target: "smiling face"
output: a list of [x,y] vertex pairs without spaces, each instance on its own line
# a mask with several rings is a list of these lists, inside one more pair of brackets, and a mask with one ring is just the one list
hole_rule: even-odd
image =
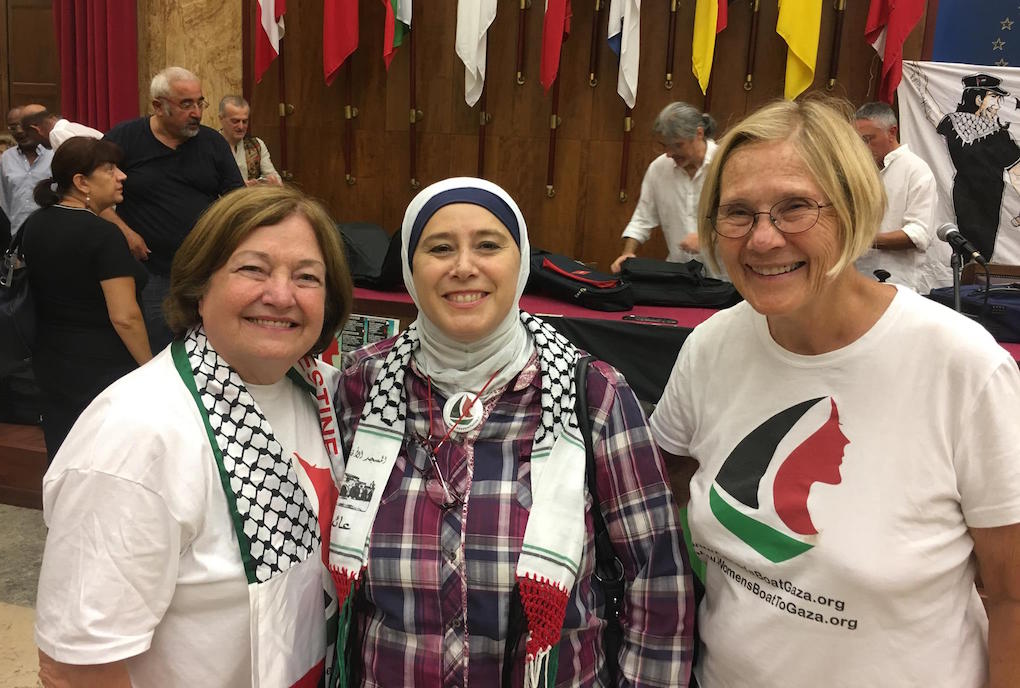
[[206,292],[199,301],[198,310],[211,345],[238,373],[244,381],[257,384],[271,384],[281,379],[288,369],[310,350],[321,334],[326,294],[324,283],[326,270],[322,253],[310,224],[304,216],[294,214],[277,224],[256,229],[241,242],[228,259],[210,278]]
[[101,165],[87,176],[81,175],[76,180],[76,185],[82,193],[87,193],[90,199],[88,205],[94,212],[99,213],[112,206],[123,201],[123,185],[126,175],[112,161]]
[[250,108],[246,107],[241,107],[228,103],[223,106],[224,113],[220,118],[225,138],[233,145],[243,139],[248,130],[249,122],[249,114]]
[[423,231],[412,258],[413,282],[417,294],[419,308],[446,336],[464,343],[474,342],[493,332],[508,314],[515,303],[517,283],[520,267],[520,252],[510,232],[491,212],[475,204],[457,203],[443,206],[430,218]]
[[[837,219],[831,207],[821,208],[817,223],[805,232],[785,235],[774,227],[766,215],[760,215],[749,233],[739,238],[717,237],[716,250],[735,287],[756,311],[769,317],[770,323],[775,319],[788,319],[809,326],[815,313],[824,310],[846,270],[833,278],[826,273],[838,262],[841,250]],[[767,210],[780,200],[794,197],[807,198],[826,205],[831,201],[823,194],[791,142],[747,143],[731,154],[722,171],[720,182],[720,205],[740,204],[752,212]]]

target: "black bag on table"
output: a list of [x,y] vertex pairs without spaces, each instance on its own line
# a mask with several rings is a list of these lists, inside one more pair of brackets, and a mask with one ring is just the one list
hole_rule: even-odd
[[23,232],[19,230],[12,240],[0,265],[0,377],[24,365],[25,360],[31,357],[31,348],[34,343],[36,330],[36,317],[34,299],[29,286],[29,268],[25,265],[21,252],[21,241]]
[[706,276],[703,264],[696,260],[680,263],[654,259],[634,257],[622,262],[621,277],[630,284],[634,295],[634,303],[640,305],[680,307],[725,308],[740,302],[741,297],[731,283]]
[[[985,287],[981,285],[961,285],[960,290],[961,308],[964,314],[970,316],[986,328],[996,340],[1006,342],[1020,342],[1020,283],[993,285],[987,293],[987,308],[985,308]],[[932,289],[928,297],[951,308],[954,302],[953,286]]]
[[621,311],[633,309],[634,301],[631,287],[617,276],[596,271],[569,257],[534,248],[531,253],[531,268],[527,291],[541,294],[568,303],[600,311]]
[[353,222],[338,224],[354,286],[375,289],[388,290],[404,283],[400,263],[400,230],[396,231],[391,237],[382,227],[371,223]]

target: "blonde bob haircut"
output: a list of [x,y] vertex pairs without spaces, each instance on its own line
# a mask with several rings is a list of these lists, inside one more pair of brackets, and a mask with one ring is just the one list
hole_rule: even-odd
[[207,291],[211,276],[224,265],[239,245],[256,229],[277,224],[294,215],[300,215],[309,222],[323,256],[325,267],[325,302],[323,326],[319,337],[308,354],[316,354],[326,349],[349,316],[353,300],[353,288],[350,273],[334,222],[319,203],[292,188],[259,185],[236,190],[222,197],[205,211],[174,256],[171,269],[171,284],[168,296],[163,305],[168,324],[175,337],[179,339],[191,328],[201,323],[198,304]]
[[[801,101],[778,101],[768,104],[739,122],[723,136],[708,170],[699,203],[698,232],[700,243],[713,267],[719,267],[716,249],[719,237],[713,230],[712,220],[717,211],[721,194],[720,186],[723,169],[734,152],[747,145],[756,143],[789,142],[798,153],[815,181],[829,201],[838,218],[838,234],[841,246],[840,256],[828,273],[830,277],[836,276],[848,267],[870,247],[879,228],[886,208],[886,197],[874,160],[851,123],[853,118],[852,105],[842,100],[809,97]],[[768,176],[769,168],[763,167],[759,174]]]

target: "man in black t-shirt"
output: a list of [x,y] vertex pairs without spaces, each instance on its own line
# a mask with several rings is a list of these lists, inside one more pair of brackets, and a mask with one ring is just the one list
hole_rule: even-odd
[[124,185],[124,201],[115,208],[104,212],[103,217],[115,223],[125,235],[132,254],[144,263],[151,276],[142,294],[142,307],[153,352],[158,352],[170,342],[171,334],[166,326],[161,307],[169,287],[170,266],[175,253],[203,211],[220,196],[244,185],[230,149],[218,132],[201,124],[202,113],[208,104],[202,94],[201,83],[196,75],[180,67],[170,67],[155,75],[150,86],[154,115],[119,123],[104,137],[123,148],[124,158],[120,166],[127,176]]

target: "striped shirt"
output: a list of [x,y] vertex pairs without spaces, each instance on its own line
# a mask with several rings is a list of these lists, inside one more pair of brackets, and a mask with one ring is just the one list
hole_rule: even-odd
[[[530,449],[540,418],[540,378],[536,356],[523,371],[485,404],[483,423],[465,436],[446,441],[436,453],[438,468],[464,504],[444,512],[426,492],[427,455],[419,442],[405,439],[382,497],[370,540],[364,613],[358,618],[364,686],[499,687],[515,570],[531,504]],[[589,369],[588,389],[601,509],[628,582],[621,615],[624,634],[620,657],[619,686],[687,686],[692,652],[693,606],[689,573],[676,513],[663,466],[636,398],[617,370],[598,362]],[[603,686],[606,680],[601,635],[602,590],[593,584],[594,550],[591,514],[586,509],[586,540],[576,583],[570,595],[559,650],[557,686]],[[337,394],[345,451],[349,449],[367,395],[394,340],[388,340],[356,351],[345,372]],[[441,412],[446,399],[433,387],[430,409],[428,383],[412,365],[404,380],[407,411],[405,438],[428,437],[431,414],[435,445],[446,431]],[[520,640],[513,685],[522,684],[524,639]]]

